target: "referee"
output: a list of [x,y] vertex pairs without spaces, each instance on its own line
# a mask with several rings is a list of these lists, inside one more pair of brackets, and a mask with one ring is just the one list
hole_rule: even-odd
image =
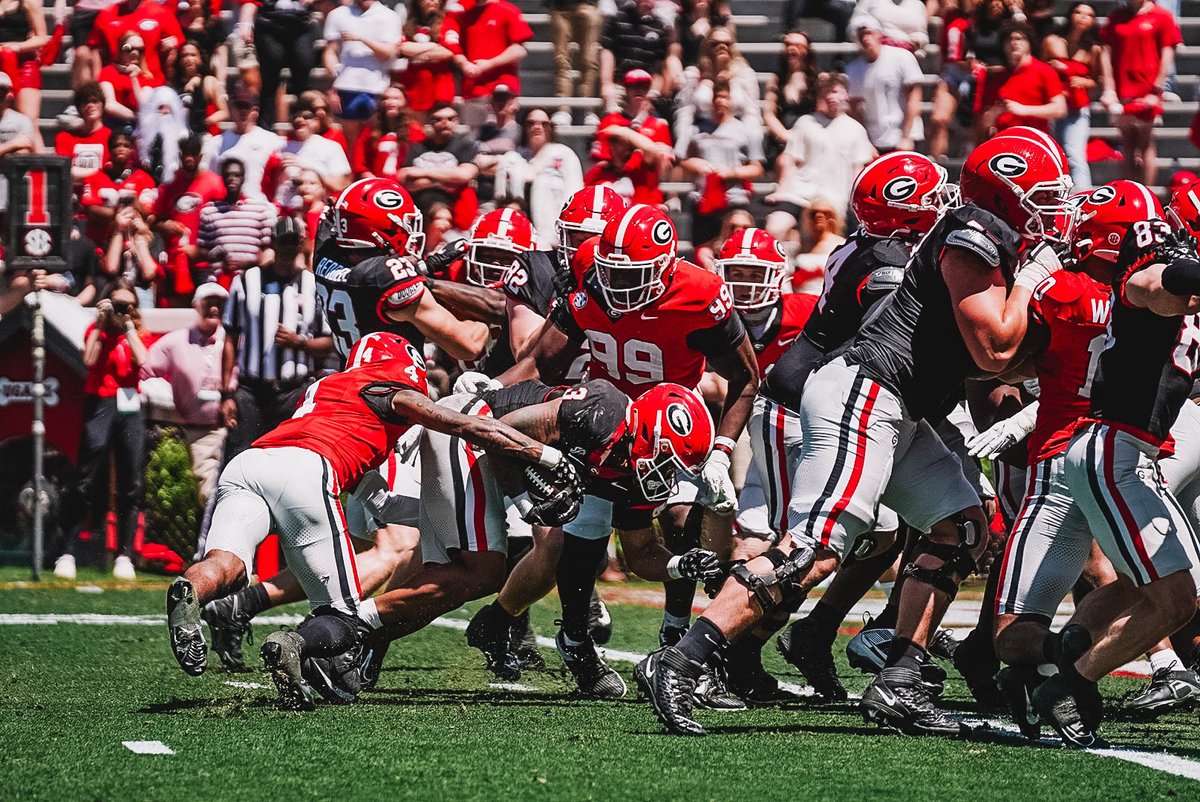
[[[225,452],[226,463],[264,434],[292,416],[311,376],[332,350],[332,339],[317,298],[313,273],[306,269],[302,251],[303,227],[296,219],[287,216],[278,218],[271,233],[275,260],[267,265],[248,268],[233,280],[223,319],[226,335],[222,359],[222,420],[229,432]],[[237,390],[230,391],[236,368]]]

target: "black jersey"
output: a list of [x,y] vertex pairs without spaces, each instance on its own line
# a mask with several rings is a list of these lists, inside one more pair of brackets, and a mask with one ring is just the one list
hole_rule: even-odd
[[832,354],[852,340],[869,309],[899,286],[910,254],[910,246],[900,240],[876,238],[858,231],[830,255],[826,267],[821,295],[800,336],[778,361],[763,383],[762,392],[765,396],[792,409],[798,410],[802,391],[808,376]]
[[[1098,419],[1130,429],[1149,442],[1159,445],[1165,441],[1183,404],[1187,402],[1200,366],[1200,315],[1164,317],[1146,309],[1130,305],[1125,298],[1126,283],[1134,274],[1161,262],[1153,258],[1154,246],[1137,246],[1137,236],[1126,235],[1119,253],[1113,284],[1113,304],[1106,350],[1101,355],[1092,387],[1092,415]],[[1163,230],[1150,225],[1144,231],[1165,234],[1169,229],[1163,224]]]
[[613,524],[620,529],[643,528],[650,525],[651,515],[656,505],[645,499],[636,480],[628,470],[627,445],[622,441],[630,398],[605,379],[595,379],[570,387],[551,387],[535,380],[528,380],[509,387],[484,391],[481,396],[498,419],[518,409],[561,398],[557,421],[560,439],[556,446],[581,464],[589,477],[586,487],[587,494],[614,502]]
[[942,417],[960,396],[965,379],[977,369],[958,328],[948,289],[941,275],[941,258],[945,248],[956,247],[973,253],[992,268],[1000,268],[1008,279],[1012,277],[1022,237],[1001,218],[969,203],[944,214],[914,250],[899,288],[874,310],[862,326],[852,346],[843,355],[848,363],[861,365],[866,373],[898,396],[913,419]]
[[507,296],[528,306],[544,318],[549,316],[549,312],[559,297],[555,284],[555,276],[565,269],[561,264],[557,250],[533,250],[518,255],[513,266],[506,275],[503,290]]
[[331,235],[326,223],[318,230],[318,238],[313,260],[318,295],[323,305],[337,353],[344,359],[355,342],[364,335],[380,331],[389,331],[404,337],[419,351],[424,349],[425,337],[417,327],[409,323],[395,323],[382,315],[383,298],[396,292],[414,292],[414,297],[425,290],[423,283],[407,262],[381,250],[355,263],[352,257],[361,252],[341,249]]

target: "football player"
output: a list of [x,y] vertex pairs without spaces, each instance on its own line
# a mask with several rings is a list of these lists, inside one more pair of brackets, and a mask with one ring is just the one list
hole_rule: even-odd
[[[554,309],[527,356],[499,380],[505,385],[536,376],[548,382],[559,382],[584,344],[589,348],[588,378],[605,378],[634,398],[661,381],[697,388],[707,366],[728,381],[728,390],[712,454],[701,468],[699,482],[679,482],[679,493],[666,501],[667,512],[675,522],[687,517],[689,505],[702,493],[705,505],[725,515],[734,510],[735,494],[729,472],[731,451],[751,412],[758,384],[758,369],[754,350],[739,316],[733,311],[732,296],[721,278],[676,257],[676,232],[669,218],[657,208],[637,204],[609,223],[594,243],[594,267],[582,275],[576,289]],[[616,674],[601,663],[588,632],[588,607],[597,571],[615,524],[625,550],[638,550],[642,530],[624,531],[612,515],[612,503],[588,494],[578,517],[565,527],[563,554],[558,563],[557,581],[563,612],[560,652],[584,693],[598,695],[597,678]],[[740,702],[723,697],[718,686],[713,703],[741,706]],[[616,683],[606,682],[604,687],[615,690]],[[674,623],[666,620],[661,634]]]
[[829,477],[826,482],[796,482],[788,516],[792,553],[775,549],[733,570],[715,600],[679,645],[651,654],[634,674],[669,732],[704,734],[692,716],[691,693],[696,678],[712,651],[750,627],[773,608],[806,592],[855,550],[869,557],[875,546],[860,547],[860,536],[870,531],[881,499],[921,533],[900,597],[897,629],[885,665],[861,700],[865,717],[912,734],[958,734],[962,726],[935,706],[920,673],[932,632],[987,544],[987,524],[976,489],[966,480],[959,462],[934,433],[928,420],[941,418],[954,407],[969,374],[1002,372],[1017,354],[1027,329],[1027,305],[1034,286],[1061,266],[1049,248],[1037,247],[1019,264],[1016,256],[1023,240],[1038,241],[1064,212],[1070,182],[1051,149],[1037,142],[999,135],[975,148],[964,165],[961,183],[964,205],[945,213],[915,250],[899,287],[864,325],[848,350],[806,380],[800,410],[803,440],[796,475]]
[[515,459],[571,469],[560,451],[537,442],[492,419],[457,414],[428,400],[423,358],[411,344],[393,333],[377,332],[364,337],[350,350],[348,370],[325,377],[310,386],[294,416],[232,460],[222,473],[206,555],[172,583],[167,592],[168,631],[173,652],[183,670],[193,676],[203,673],[206,663],[206,646],[200,622],[201,605],[247,583],[254,551],[275,525],[292,569],[315,613],[295,631],[274,633],[265,641],[261,657],[276,682],[284,706],[299,709],[312,707],[312,694],[298,671],[302,656],[341,654],[355,642],[361,592],[340,498],[343,489],[352,490],[367,471],[379,465],[407,427],[421,425],[432,431],[447,433]]

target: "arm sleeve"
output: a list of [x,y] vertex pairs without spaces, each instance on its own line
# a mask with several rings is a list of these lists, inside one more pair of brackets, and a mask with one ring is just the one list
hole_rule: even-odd
[[1200,262],[1193,258],[1176,259],[1165,267],[1162,273],[1162,287],[1172,294],[1180,296],[1187,296],[1200,295]]
[[571,314],[568,308],[569,302],[558,303],[551,312],[550,319],[555,327],[572,339],[580,341],[586,340],[586,336]]
[[713,327],[707,329],[695,331],[687,335],[686,340],[689,347],[709,357],[723,355],[736,348],[746,334],[740,315],[730,314],[725,320]]

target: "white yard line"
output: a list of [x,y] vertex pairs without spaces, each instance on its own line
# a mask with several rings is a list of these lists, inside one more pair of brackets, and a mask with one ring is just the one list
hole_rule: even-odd
[[154,740],[152,741],[123,741],[122,745],[136,754],[149,755],[173,755],[176,753],[161,741]]

